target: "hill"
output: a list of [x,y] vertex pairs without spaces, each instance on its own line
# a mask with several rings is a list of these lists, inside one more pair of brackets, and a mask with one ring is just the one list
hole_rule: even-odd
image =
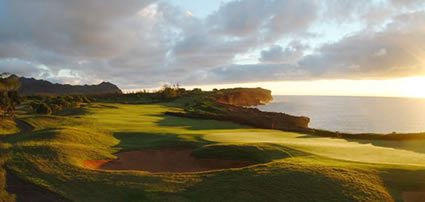
[[117,93],[121,94],[122,92],[117,86],[111,83],[107,82],[103,82],[97,85],[78,85],[60,84],[52,83],[48,81],[22,77],[19,79],[22,85],[18,92],[25,96],[32,95],[79,95],[100,94],[104,94]]

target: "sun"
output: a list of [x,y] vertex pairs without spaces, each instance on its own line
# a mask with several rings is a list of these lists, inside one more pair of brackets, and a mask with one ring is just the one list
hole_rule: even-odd
[[405,87],[403,88],[405,96],[408,97],[425,98],[425,77],[410,77],[412,78],[408,78],[404,79],[405,85]]

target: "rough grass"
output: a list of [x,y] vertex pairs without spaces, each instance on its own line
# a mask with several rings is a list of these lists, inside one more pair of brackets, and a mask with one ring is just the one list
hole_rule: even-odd
[[228,172],[221,172],[216,174],[220,177],[211,178],[191,189],[190,197],[194,200],[201,198],[203,194],[207,193],[207,201],[392,201],[393,199],[386,190],[381,180],[376,175],[376,171],[349,168],[349,165],[341,165],[337,162],[331,160],[327,160],[310,158],[293,158],[285,160],[279,161],[247,169]]
[[5,190],[6,184],[6,172],[4,168],[3,167],[5,162],[9,156],[7,152],[6,151],[5,145],[0,141],[0,202],[8,202],[15,201],[15,195],[9,193]]
[[192,155],[199,158],[213,158],[233,160],[245,160],[258,163],[266,163],[272,161],[276,159],[280,159],[289,158],[297,156],[308,155],[305,153],[279,145],[267,143],[252,143],[250,144],[212,144],[206,145],[200,148],[193,150]]
[[12,120],[1,118],[0,119],[0,137],[6,135],[14,134],[18,132],[19,132],[19,130],[16,125],[14,121]]
[[[6,162],[6,166],[22,178],[74,201],[257,201],[261,200],[270,201],[384,201],[401,200],[402,191],[420,191],[425,182],[422,153],[409,150],[407,145],[400,149],[398,144],[381,146],[368,143],[309,136],[278,131],[254,129],[232,123],[204,120],[197,120],[163,116],[165,111],[178,111],[182,109],[160,105],[132,105],[109,104],[89,107],[88,112],[77,116],[25,116],[25,120],[35,127],[35,131],[7,139],[7,146],[1,150],[10,153],[10,157]],[[92,170],[84,168],[82,164],[83,160],[116,158],[113,154],[119,151],[166,147],[191,147],[195,156],[249,160],[260,163],[246,168],[194,173],[162,173],[156,174],[140,171],[118,171]],[[0,185],[0,193],[4,192]],[[371,164],[375,159],[377,163]]]

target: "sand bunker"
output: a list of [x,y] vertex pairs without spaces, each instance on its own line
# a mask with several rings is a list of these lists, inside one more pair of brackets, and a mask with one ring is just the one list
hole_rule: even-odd
[[84,166],[88,168],[95,169],[118,170],[140,170],[152,172],[192,172],[213,170],[231,168],[239,168],[255,164],[249,161],[233,160],[209,159],[197,158],[190,156],[192,149],[174,148],[172,149],[147,150],[128,152],[122,152],[115,155],[119,158],[116,160],[88,160],[84,162]]

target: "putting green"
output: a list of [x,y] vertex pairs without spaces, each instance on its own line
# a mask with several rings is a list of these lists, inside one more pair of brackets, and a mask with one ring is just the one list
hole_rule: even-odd
[[394,145],[389,144],[393,141],[387,141],[387,147],[373,145],[374,141],[370,141],[369,143],[360,143],[354,140],[350,141],[350,140],[330,138],[318,137],[294,133],[274,131],[257,131],[259,132],[229,133],[213,133],[203,137],[205,140],[224,143],[270,143],[279,144],[296,149],[310,153],[331,158],[352,161],[371,163],[421,166],[425,166],[425,154],[417,152],[405,150],[408,146],[401,147],[394,141]]

